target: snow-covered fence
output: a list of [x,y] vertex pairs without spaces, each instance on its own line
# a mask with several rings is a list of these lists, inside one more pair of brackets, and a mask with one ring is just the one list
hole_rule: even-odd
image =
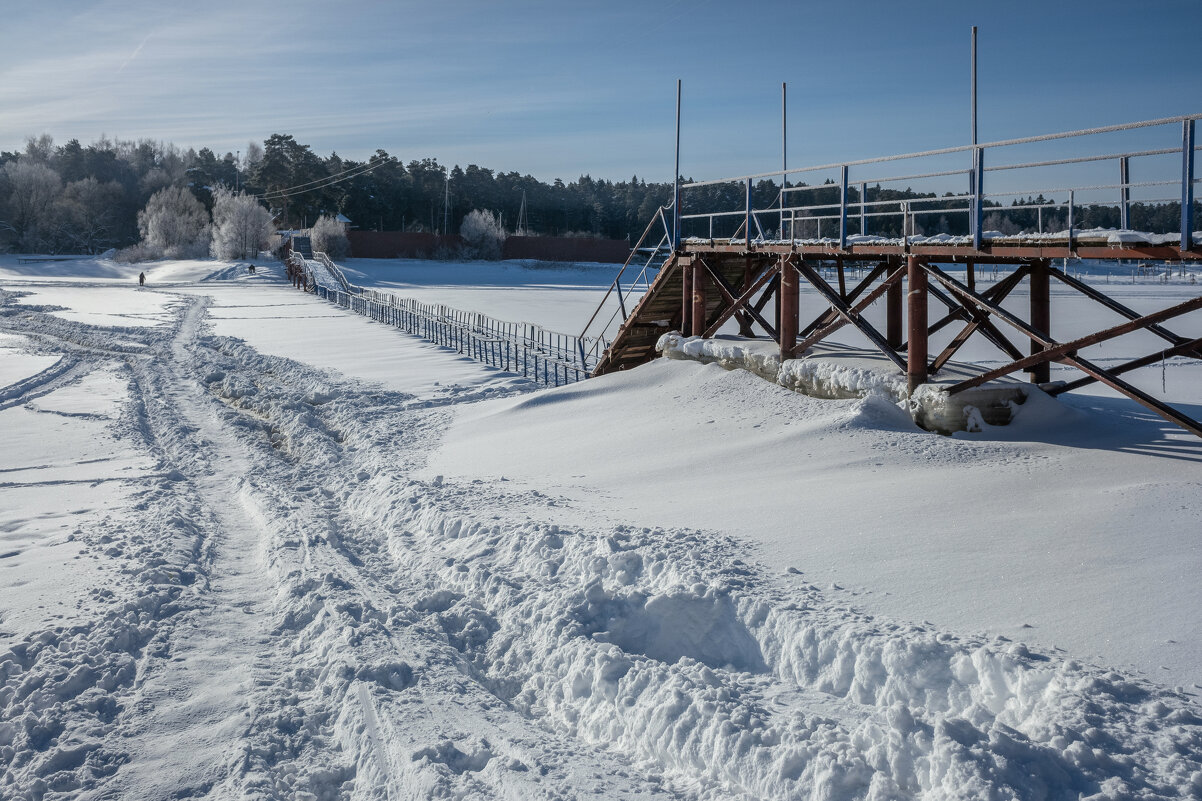
[[588,350],[577,337],[547,330],[534,324],[501,321],[479,313],[461,311],[441,304],[426,304],[410,298],[401,298],[389,293],[348,284],[348,292],[321,280],[314,283],[315,293],[341,307],[402,330],[501,370],[520,374],[537,383],[549,386],[559,386],[577,382],[588,378],[594,365],[582,363],[580,354]]

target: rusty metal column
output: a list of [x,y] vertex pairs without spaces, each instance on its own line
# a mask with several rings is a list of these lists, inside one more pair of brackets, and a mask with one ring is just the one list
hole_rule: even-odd
[[927,276],[923,265],[918,257],[911,255],[907,257],[908,303],[908,324],[907,377],[909,392],[913,393],[918,387],[927,382],[928,374],[928,307]]
[[[1048,259],[1032,262],[1030,274],[1030,323],[1032,328],[1050,337],[1051,329],[1050,279]],[[1040,384],[1050,382],[1050,361],[1030,367],[1029,373],[1032,383]],[[1037,354],[1043,350],[1043,346],[1032,338],[1030,346],[1030,354]]]
[[681,264],[682,284],[682,302],[681,333],[685,336],[692,336],[692,301],[693,289],[692,285],[693,271],[691,262]]
[[[749,314],[737,313],[735,316],[739,326],[739,335],[743,337],[754,337],[754,331],[751,326],[753,321]],[[740,292],[745,292],[750,288],[755,277],[753,271],[750,257],[745,257],[744,264],[744,274],[743,283]]]
[[706,299],[707,279],[705,269],[700,260],[694,260],[692,270],[691,327],[693,336],[700,336],[706,331]]
[[[886,334],[887,344],[895,350],[900,349],[903,341],[903,299],[904,285],[900,278],[886,289]],[[887,269],[889,273],[894,271],[896,263],[891,261]]]
[[781,361],[792,358],[793,350],[796,345],[799,326],[799,292],[800,276],[793,257],[782,256],[779,295],[780,300],[779,307],[780,311],[778,323],[778,330]]

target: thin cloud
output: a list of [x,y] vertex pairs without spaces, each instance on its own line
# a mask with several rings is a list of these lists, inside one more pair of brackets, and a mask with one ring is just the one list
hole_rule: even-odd
[[120,75],[131,62],[136,59],[141,52],[147,42],[153,34],[153,32],[147,34],[141,41],[133,52],[121,65],[117,71],[116,75]]

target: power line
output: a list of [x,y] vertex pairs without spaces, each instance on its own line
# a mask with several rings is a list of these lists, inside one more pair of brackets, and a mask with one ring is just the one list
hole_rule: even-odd
[[338,173],[318,179],[271,192],[258,193],[259,198],[268,199],[283,198],[318,190],[367,173],[387,163],[396,163],[396,157],[388,156],[361,164]]

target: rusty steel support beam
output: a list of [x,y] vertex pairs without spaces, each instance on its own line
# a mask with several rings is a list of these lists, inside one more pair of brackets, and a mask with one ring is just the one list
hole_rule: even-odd
[[[928,284],[928,293],[953,311],[965,313],[959,318],[977,323],[980,334],[1013,359],[1023,358],[1023,352],[1016,346],[988,319],[988,315],[983,316],[973,305],[957,297],[950,297],[936,286]],[[1017,284],[1020,279],[1027,276],[1028,266],[1024,265],[1007,279],[1014,282],[1007,286],[1006,281],[1000,282],[988,292],[980,294],[982,298],[989,299],[990,292],[1006,287],[1005,291],[999,294],[1003,299]],[[935,328],[931,326],[928,330],[928,339]],[[993,298],[993,302],[1000,302],[999,298]]]
[[892,361],[902,370],[906,370],[906,363],[896,352],[890,349],[884,337],[856,311],[852,310],[831,286],[804,260],[799,263],[800,272],[842,318],[855,327],[884,355]]
[[[948,388],[950,394],[983,384],[996,378],[1055,360],[1065,359],[1071,362],[1078,350],[1145,328],[1150,324],[1182,315],[1202,308],[1202,296],[1160,311],[1069,342],[1056,343],[1047,336],[1041,337],[1041,351],[1002,367],[991,370],[960,382]],[[1032,337],[1041,332],[1031,326],[1030,330]],[[1182,347],[1187,347],[1193,343],[1185,343]]]
[[[846,301],[850,303],[858,297],[882,275],[886,273],[889,265],[885,263],[880,263],[847,295]],[[818,329],[830,324],[839,317],[838,312],[831,308],[821,314],[799,332],[799,336],[806,337]]]
[[912,394],[928,380],[928,305],[927,276],[923,264],[918,257],[912,255],[907,257],[908,305],[908,326],[909,330],[906,365],[908,390]]
[[[898,266],[885,280],[882,284],[873,290],[854,306],[849,309],[851,316],[858,316],[869,306],[877,300],[882,294],[887,292],[891,294],[902,286],[902,277],[906,268]],[[824,339],[848,323],[848,319],[837,315],[835,319],[825,326],[814,331],[803,337],[803,341],[796,346],[794,353],[801,353]]]
[[688,264],[681,263],[682,279],[682,290],[681,333],[685,336],[693,335],[692,328],[693,277],[692,258]]
[[759,312],[747,306],[751,296],[762,286],[778,274],[778,268],[774,266],[768,268],[737,297],[734,294],[734,290],[719,271],[713,269],[708,263],[701,260],[715,286],[723,297],[727,304],[726,308],[717,313],[714,319],[710,321],[701,336],[705,338],[712,337],[730,317],[741,313],[757,323],[775,340],[777,336],[777,330],[763,318]]
[[[1137,319],[1140,314],[1090,286],[1054,267],[1049,267],[1049,274],[1117,313],[1129,319]],[[1175,345],[1179,345],[1186,341],[1185,337],[1178,335],[1159,325],[1148,325],[1147,330],[1151,333]],[[1202,349],[1196,349],[1188,354],[1196,358],[1202,359]]]
[[886,303],[886,339],[889,346],[896,351],[901,349],[903,341],[903,331],[904,287],[901,279],[888,284]]
[[[1167,404],[1162,402],[1073,352],[1060,354],[1064,361],[1104,384],[1127,396],[1171,422],[1202,438],[1202,424]],[[985,300],[934,266],[928,265],[926,270],[951,291],[992,314],[1031,338],[1040,339],[1040,334],[1028,325],[1000,307]],[[1049,349],[1039,354],[1039,358],[1045,358],[1059,344],[1049,340],[1040,342]],[[1186,303],[1202,305],[1202,296]],[[1154,315],[1147,315],[1150,319],[1163,319],[1163,312]],[[1173,307],[1173,313],[1184,313]],[[1022,369],[1020,365],[1013,369]]]
[[707,275],[701,259],[695,259],[692,268],[692,283],[691,322],[690,328],[694,336],[698,336],[706,330],[707,284]]
[[[1016,349],[995,328],[991,331],[986,331],[984,326],[991,326],[987,313],[974,308],[961,301],[961,305],[956,311],[970,320],[963,330],[957,334],[944,350],[934,359],[929,367],[929,373],[936,373],[948,362],[973,333],[980,329],[983,335],[1013,359],[1021,358],[1021,352]],[[1020,271],[1016,271],[981,296],[999,304],[1020,282],[1024,274]],[[1002,348],[992,334],[996,334],[1006,344],[1011,346],[1009,350]],[[938,323],[929,329],[928,334],[934,333],[940,327]],[[946,319],[952,319],[953,315],[949,315]]]
[[[1030,287],[1030,325],[1044,335],[1044,339],[1051,339],[1051,309],[1049,264],[1047,260],[1037,260],[1031,264],[1029,287]],[[1033,365],[1029,372],[1032,383],[1041,384],[1050,382],[1050,361],[1042,361]],[[1044,346],[1035,340],[1030,341],[1030,353],[1034,355],[1044,351]]]
[[[753,337],[754,333],[751,326],[752,322],[752,316],[743,312],[736,312],[735,317],[739,326],[739,335],[745,337]],[[740,290],[740,294],[745,293],[753,286],[755,279],[755,275],[752,266],[752,261],[750,257],[744,257],[744,273],[743,282]]]
[[[1173,356],[1184,355],[1188,354],[1202,346],[1202,338],[1197,338],[1165,350],[1155,352],[1147,356],[1107,368],[1110,375],[1119,375],[1126,372],[1153,364]],[[1085,376],[1077,380],[1056,386],[1048,390],[1048,394],[1055,396],[1087,385],[1098,380],[1090,376]]]
[[800,288],[797,262],[793,256],[781,256],[779,302],[780,314],[778,325],[780,356],[782,362],[792,357],[797,338],[799,322],[799,292]]
[[836,258],[836,264],[838,280],[839,292],[840,297],[845,301],[848,301],[847,294],[843,258]]

